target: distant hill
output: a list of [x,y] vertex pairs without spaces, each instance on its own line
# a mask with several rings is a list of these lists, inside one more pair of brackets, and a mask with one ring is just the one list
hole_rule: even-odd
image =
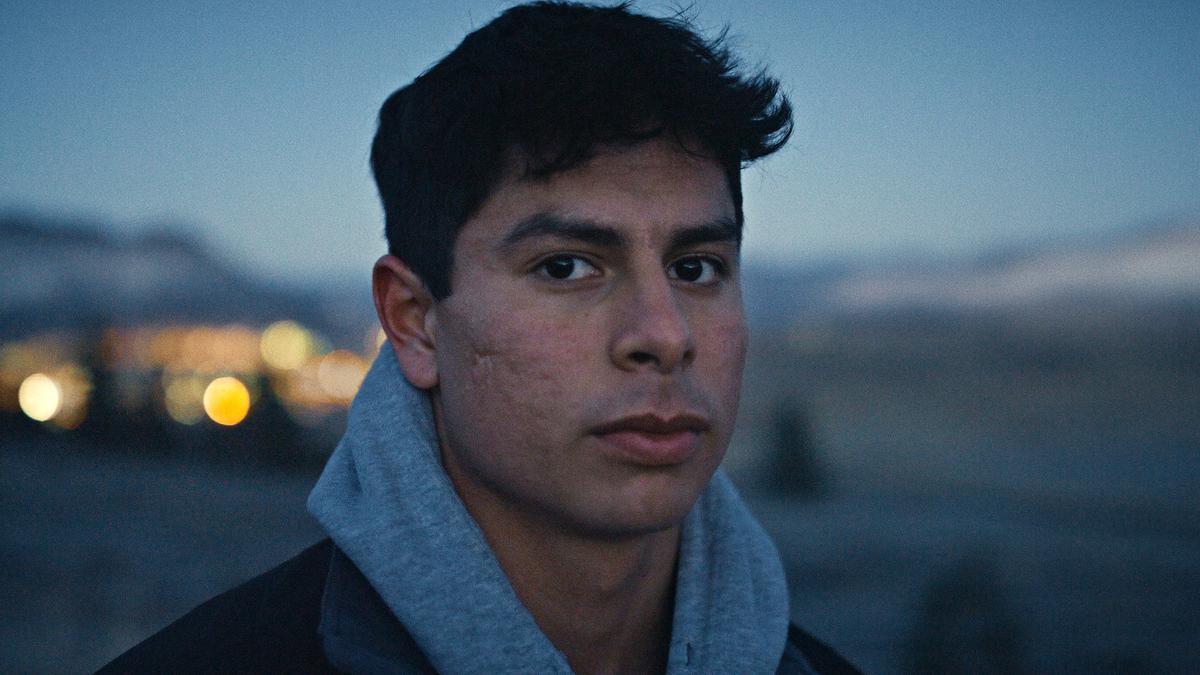
[[909,259],[882,263],[849,260],[801,270],[784,267],[750,267],[745,274],[745,301],[752,323],[771,325],[827,316],[925,313],[946,314],[980,314],[1047,313],[1066,305],[1118,310],[1136,306],[1200,305],[1200,220],[1190,220],[1129,229],[1100,239],[1070,240],[1010,247],[977,257]]
[[1096,243],[1068,242],[1041,248],[1018,249],[983,258],[935,268],[914,265],[876,271],[845,279],[832,289],[834,302],[852,308],[915,306],[973,309],[1026,307],[1064,301],[1158,301],[1200,297],[1200,222],[1132,230]]
[[[746,266],[743,283],[748,318],[758,332],[784,328],[806,320],[837,317],[985,314],[1051,314],[1060,306],[1127,313],[1130,307],[1177,305],[1200,308],[1200,219],[1125,230],[1104,238],[1011,247],[975,257],[912,259],[884,262],[847,259],[806,266]],[[130,236],[117,235],[101,223],[12,214],[0,215],[0,338],[48,329],[177,321],[262,324],[283,317],[309,324],[336,341],[357,344],[374,319],[368,289],[324,286],[302,289],[285,287],[258,279],[226,261],[198,240],[167,229]]]
[[285,288],[254,277],[226,262],[198,240],[166,229],[124,237],[95,222],[10,214],[0,216],[0,337],[26,334],[42,330],[166,322],[245,323],[255,325],[286,317],[303,322],[336,339],[353,339],[357,344],[369,322],[369,297],[345,297],[350,294]]

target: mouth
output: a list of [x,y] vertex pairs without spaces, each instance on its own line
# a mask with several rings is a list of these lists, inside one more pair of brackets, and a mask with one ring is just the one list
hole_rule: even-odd
[[601,424],[589,432],[615,453],[620,459],[639,465],[651,467],[665,467],[684,463],[699,449],[701,436],[711,428],[710,423],[703,417],[688,413],[669,416],[650,414],[629,416]]

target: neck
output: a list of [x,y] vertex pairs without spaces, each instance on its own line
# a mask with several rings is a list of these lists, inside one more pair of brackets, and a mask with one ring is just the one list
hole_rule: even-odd
[[660,673],[665,671],[672,624],[675,566],[678,548],[678,527],[623,540],[564,537],[561,531],[548,533],[540,528],[493,521],[479,523],[517,595],[551,642],[565,655],[576,673]]
[[582,532],[501,499],[465,476],[451,461],[443,463],[461,499],[478,525],[518,597],[551,643],[564,655],[576,673],[663,673],[666,669],[673,617],[675,573],[679,542],[679,527],[620,537]]

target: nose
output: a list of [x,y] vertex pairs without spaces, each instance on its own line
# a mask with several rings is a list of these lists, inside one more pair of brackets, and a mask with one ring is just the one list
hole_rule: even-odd
[[687,315],[669,281],[660,271],[657,279],[630,282],[630,290],[614,299],[617,304],[617,323],[610,347],[610,356],[618,367],[626,371],[651,370],[666,374],[685,368],[695,360],[695,346]]

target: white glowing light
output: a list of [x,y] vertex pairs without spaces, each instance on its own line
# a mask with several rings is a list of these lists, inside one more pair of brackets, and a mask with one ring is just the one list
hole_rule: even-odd
[[54,379],[42,373],[35,373],[26,377],[19,387],[18,400],[21,410],[30,418],[43,423],[51,419],[59,412],[62,402],[62,390]]

